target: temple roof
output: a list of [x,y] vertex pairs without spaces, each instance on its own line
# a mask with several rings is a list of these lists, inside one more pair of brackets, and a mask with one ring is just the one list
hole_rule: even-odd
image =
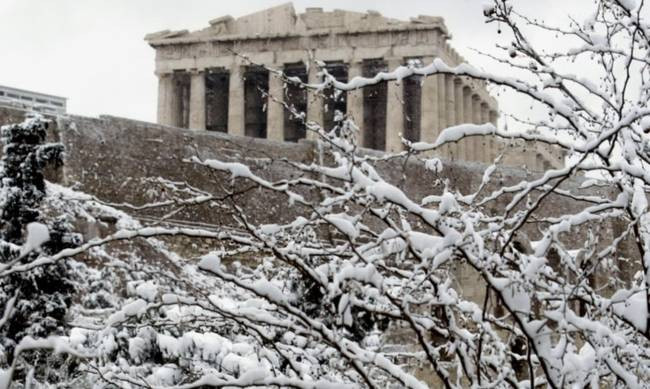
[[216,40],[238,40],[298,36],[323,35],[333,33],[357,33],[387,31],[397,31],[427,29],[438,29],[446,35],[447,30],[442,17],[420,15],[407,21],[384,17],[377,11],[368,11],[364,13],[340,10],[325,11],[321,8],[307,8],[305,13],[296,14],[292,3],[288,3],[253,13],[236,19],[229,15],[219,17],[209,21],[209,27],[196,31],[181,30],[177,31],[166,30],[146,35],[144,39],[153,45],[181,43],[190,43],[195,41]]

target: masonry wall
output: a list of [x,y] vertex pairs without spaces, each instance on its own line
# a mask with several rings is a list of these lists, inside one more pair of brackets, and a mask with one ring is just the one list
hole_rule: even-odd
[[[128,203],[137,206],[170,198],[170,194],[160,186],[161,180],[184,182],[213,194],[219,194],[231,188],[232,180],[228,175],[208,170],[187,162],[188,157],[197,156],[202,159],[217,159],[228,162],[237,161],[250,166],[251,170],[270,180],[278,180],[295,177],[300,173],[284,160],[306,163],[317,162],[319,158],[316,143],[309,141],[291,143],[230,135],[218,132],[194,131],[109,116],[94,118],[75,116],[54,118],[49,138],[63,142],[66,148],[65,170],[49,178],[96,196],[103,201],[114,203]],[[409,161],[395,159],[378,163],[378,169],[388,181],[400,187],[417,201],[428,195],[442,193],[446,181],[452,189],[465,193],[473,191],[480,185],[486,165],[480,163],[445,161],[443,171],[436,174],[426,169],[422,163],[410,157]],[[273,222],[289,220],[304,210],[288,207],[286,198],[273,194],[250,191],[241,195],[237,200],[250,211],[254,222]],[[222,210],[205,207],[183,210],[174,216],[178,221],[218,226],[233,225],[232,216]],[[490,190],[528,178],[533,178],[535,174],[518,169],[501,167],[494,173],[492,184],[485,189]],[[547,216],[559,215],[575,209],[577,204],[559,196],[545,202],[541,212]],[[26,112],[0,106],[0,124],[22,121]],[[157,217],[170,210],[141,212],[140,216]],[[564,185],[565,189],[577,189],[579,181],[574,180]],[[498,211],[503,204],[491,204],[492,211]],[[366,153],[381,155],[379,151],[365,150]],[[531,239],[537,235],[533,227],[530,231]],[[317,196],[312,193],[302,193],[306,196]]]
[[[55,119],[51,126],[51,139],[62,141],[67,149],[64,173],[59,179],[65,184],[94,195],[107,202],[118,203],[126,202],[136,206],[168,198],[168,194],[156,189],[155,181],[159,178],[175,181],[185,181],[194,186],[216,194],[230,187],[231,180],[227,175],[213,172],[186,162],[191,156],[241,162],[250,166],[252,171],[270,180],[278,180],[295,176],[299,173],[282,159],[310,164],[318,160],[316,145],[309,141],[290,143],[257,138],[241,137],[215,132],[199,132],[109,116],[95,118],[68,116]],[[449,163],[440,175],[434,175],[421,164],[413,162],[405,164],[406,176],[402,177],[402,162],[380,163],[379,169],[390,181],[403,187],[411,195],[418,199],[430,194],[441,193],[443,180],[449,180],[454,187],[466,192],[480,184],[484,165],[472,163]],[[261,202],[259,192],[242,195],[241,202],[251,210],[256,221],[287,220],[297,214],[287,207],[286,198],[265,194]],[[181,211],[175,218],[187,222],[221,225],[231,225],[230,216],[211,208]],[[26,112],[0,107],[0,124],[21,121]],[[523,175],[519,171],[506,169],[501,174],[510,181]],[[160,216],[163,212],[146,211],[140,214],[151,217]],[[379,153],[367,149],[367,153]]]
[[[160,185],[161,181],[185,182],[194,187],[215,195],[222,195],[225,190],[245,192],[237,196],[237,204],[245,208],[252,223],[274,223],[291,221],[295,217],[310,211],[297,206],[289,206],[285,196],[258,190],[247,190],[250,186],[244,182],[233,188],[230,175],[208,170],[187,162],[190,157],[245,163],[254,172],[269,180],[279,180],[295,177],[300,173],[284,160],[306,163],[318,162],[319,158],[316,145],[308,141],[289,143],[253,138],[233,136],[217,132],[197,132],[132,120],[106,116],[95,118],[68,116],[55,119],[51,128],[50,139],[62,141],[67,149],[64,170],[50,172],[49,179],[93,195],[102,201],[115,204],[128,203],[137,206],[169,199],[171,194]],[[466,194],[476,190],[481,183],[485,165],[478,163],[443,161],[444,167],[439,175],[426,169],[423,164],[411,158],[407,161],[395,159],[378,163],[377,169],[387,181],[401,188],[417,202],[425,196],[442,193],[446,182],[452,189]],[[183,208],[166,221],[177,224],[210,228],[236,227],[231,210],[206,206]],[[539,210],[539,214],[551,217],[576,211],[584,205],[564,197],[550,196]],[[457,271],[457,281],[466,288],[466,295],[478,302],[482,302],[483,294],[478,275],[471,269],[461,266]],[[489,191],[536,176],[518,169],[500,168],[493,175],[493,182],[484,190]],[[612,237],[623,232],[623,224],[600,224],[591,226],[600,237]],[[0,106],[0,124],[21,121],[26,112]],[[157,210],[129,211],[146,222],[154,221],[175,208]],[[586,231],[573,231],[564,236],[568,248],[578,248],[583,246]],[[534,222],[523,231],[528,235],[519,237],[524,247],[532,240],[541,239]],[[500,213],[509,199],[504,196],[496,203],[491,203],[485,211],[496,215]],[[620,246],[620,254],[632,257],[638,255],[629,241]],[[576,190],[581,183],[578,178],[561,185],[564,190]],[[622,270],[628,278],[640,269],[628,266]],[[601,188],[597,194],[615,198],[615,193]],[[303,191],[301,195],[313,200],[320,194]],[[365,153],[382,154],[366,149]],[[190,249],[180,244],[185,253]],[[609,244],[604,239],[599,245]]]

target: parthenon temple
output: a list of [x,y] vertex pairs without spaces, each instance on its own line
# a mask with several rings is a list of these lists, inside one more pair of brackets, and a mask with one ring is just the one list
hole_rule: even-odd
[[[308,8],[298,15],[289,3],[235,19],[228,15],[209,21],[209,27],[194,32],[166,30],[146,35],[145,39],[156,51],[156,74],[159,80],[157,120],[159,124],[201,130],[225,132],[229,134],[293,142],[311,136],[305,129],[305,119],[292,114],[282,103],[306,114],[306,119],[332,130],[344,116],[351,118],[359,128],[359,143],[362,147],[393,152],[403,150],[402,136],[411,141],[433,142],[442,129],[455,124],[497,122],[499,106],[481,82],[451,75],[436,75],[423,78],[413,77],[397,82],[386,82],[348,92],[312,93],[299,85],[287,84],[268,68],[281,70],[288,76],[310,83],[321,83],[324,69],[339,81],[347,81],[359,76],[367,77],[408,64],[419,66],[440,58],[451,66],[465,61],[448,44],[449,34],[442,17],[418,16],[405,21],[388,18],[374,11],[362,13],[337,10],[327,12],[320,8]],[[503,145],[492,138],[473,137],[439,150],[441,158],[491,162]]]

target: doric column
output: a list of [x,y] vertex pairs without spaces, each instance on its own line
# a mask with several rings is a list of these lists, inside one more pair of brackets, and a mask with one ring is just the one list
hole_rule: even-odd
[[[270,139],[280,141],[284,141],[284,106],[281,104],[284,100],[284,92],[283,88],[284,84],[283,80],[276,74],[269,72],[269,97],[267,100],[267,138]],[[274,65],[273,68],[277,69],[281,69],[283,65]]]
[[498,113],[494,110],[490,110],[489,114],[490,122],[491,123],[496,127],[497,125],[498,117]]
[[[486,149],[486,153],[487,163],[491,163],[496,156],[495,145],[493,136],[489,135],[485,138]],[[489,108],[488,103],[482,102],[480,107],[481,109],[481,124],[490,123],[489,112]]]
[[[357,145],[364,145],[364,108],[363,91],[361,88],[356,90],[347,92],[347,116],[352,120],[359,130],[357,138]],[[353,60],[349,63],[348,74],[348,80],[350,81],[355,77],[362,77],[362,64],[361,60]]]
[[[473,107],[472,100],[472,89],[468,86],[464,86],[463,91],[463,97],[464,123],[473,123],[473,115],[472,111]],[[472,137],[465,139],[464,144],[465,151],[464,155],[466,160],[476,161],[477,137]]]
[[206,130],[206,108],[205,101],[206,103],[205,77],[205,73],[202,71],[191,72],[190,98],[189,109],[189,128],[195,130]]
[[[439,113],[438,118],[439,122],[439,126],[436,133],[434,138],[437,139],[440,134],[448,125],[447,110],[448,112],[447,103],[447,75],[441,74],[437,76],[438,86],[438,101]],[[438,153],[440,157],[449,158],[449,147],[446,145],[439,149]]]
[[[421,141],[432,143],[436,140],[437,135],[440,130],[440,122],[439,118],[440,114],[440,110],[438,96],[438,87],[440,75],[432,75],[423,79],[421,94]],[[426,65],[432,62],[432,58],[425,58],[422,63]]]
[[489,123],[490,121],[489,111],[489,107],[487,103],[483,102],[481,104],[481,122],[484,123]]
[[[455,76],[451,75],[446,75],[446,84],[447,122],[447,126],[451,127],[457,124],[456,115],[456,107],[457,103],[456,96]],[[456,144],[449,144],[449,159],[454,160],[458,158],[458,148]]]
[[464,87],[463,82],[461,78],[454,78],[454,86],[455,108],[455,114],[456,124],[461,124],[465,123],[464,106],[464,97],[463,92],[464,94],[463,87]]
[[479,96],[475,94],[472,97],[472,122],[475,124],[484,124],[482,123],[481,110],[481,101]]
[[[307,113],[307,121],[316,123],[321,126],[325,125],[323,116],[324,110],[324,104],[322,96],[315,93],[308,92]],[[308,84],[316,84],[323,81],[319,75],[320,70],[316,63],[313,62],[309,64],[308,75]],[[312,131],[307,130],[306,137],[307,139],[314,140],[318,139],[318,135]]]
[[162,125],[173,126],[176,124],[172,122],[172,117],[175,110],[173,104],[174,87],[172,74],[159,74],[158,98],[157,119],[157,123]]
[[245,96],[243,74],[243,70],[241,66],[236,63],[230,69],[229,85],[228,116],[228,135],[245,136],[245,131],[244,113],[245,105],[244,98]]
[[[401,139],[404,133],[404,95],[403,82],[390,81],[387,86],[386,128],[386,152],[399,152],[403,150],[403,146]],[[393,71],[398,67],[402,65],[402,58],[388,59],[388,65],[389,71]]]
[[[492,144],[493,160],[497,155],[502,152],[502,149],[504,144],[501,139],[500,139],[493,135],[492,140]],[[494,110],[490,110],[489,113],[489,120],[495,127],[496,129],[497,125],[498,115],[496,111]]]
[[[455,85],[454,95],[455,97],[455,114],[456,124],[463,124],[465,116],[464,115],[464,107],[463,84],[463,80],[458,77],[454,79]],[[467,160],[468,158],[467,152],[466,148],[468,143],[466,139],[460,141],[460,143],[456,144],[456,151],[455,155],[457,159]]]
[[[487,162],[486,149],[486,137],[482,136],[476,137],[475,144],[476,148],[476,152],[474,158],[476,161],[483,162]],[[479,95],[472,95],[472,123],[477,124],[482,124],[481,119],[481,101]]]

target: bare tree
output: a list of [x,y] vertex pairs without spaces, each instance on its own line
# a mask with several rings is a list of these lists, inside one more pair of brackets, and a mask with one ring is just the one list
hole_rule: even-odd
[[[304,388],[361,387],[427,387],[415,372],[420,365],[445,387],[647,387],[650,380],[648,348],[650,255],[647,207],[650,114],[649,27],[643,18],[644,1],[598,0],[585,13],[585,20],[558,27],[515,12],[510,1],[496,0],[483,8],[488,23],[495,23],[509,41],[493,59],[510,67],[517,77],[489,74],[466,64],[451,68],[438,59],[426,67],[406,66],[370,79],[358,78],[342,84],[326,73],[323,85],[302,85],[319,93],[332,87],[342,92],[404,77],[449,74],[473,78],[515,93],[546,111],[540,120],[509,115],[510,130],[489,124],[465,124],[445,129],[434,144],[404,142],[407,150],[397,155],[373,156],[358,150],[355,124],[347,120],[332,131],[309,121],[306,128],[316,134],[330,162],[307,164],[285,161],[302,174],[274,182],[254,173],[244,164],[196,158],[186,161],[212,170],[226,184],[222,194],[165,182],[183,196],[147,207],[187,207],[210,202],[230,210],[239,228],[216,231],[189,228],[141,227],[134,224],[107,237],[25,263],[0,265],[2,278],[86,253],[114,241],[178,235],[222,241],[221,247],[188,265],[154,241],[149,241],[179,267],[176,272],[144,268],[131,296],[109,315],[106,325],[83,329],[84,341],[74,346],[67,337],[25,341],[16,350],[57,347],[78,357],[86,375],[99,377],[103,385],[122,387],[281,387]],[[416,198],[389,181],[378,165],[402,158],[430,159],[439,147],[475,135],[538,143],[571,154],[563,167],[503,184],[493,179],[497,165],[486,167],[480,187],[468,194],[449,189]],[[300,216],[285,223],[257,225],[238,201],[244,187],[286,197],[287,206],[300,210]],[[531,33],[559,40],[561,48],[541,51],[528,39]],[[231,265],[232,259],[247,256],[260,260],[257,269]],[[459,272],[470,272],[478,281],[472,286],[458,284]],[[403,334],[413,341],[395,349],[390,343],[395,334]],[[0,373],[0,387],[7,387],[13,372],[11,368]],[[571,207],[555,209],[557,199]]]

